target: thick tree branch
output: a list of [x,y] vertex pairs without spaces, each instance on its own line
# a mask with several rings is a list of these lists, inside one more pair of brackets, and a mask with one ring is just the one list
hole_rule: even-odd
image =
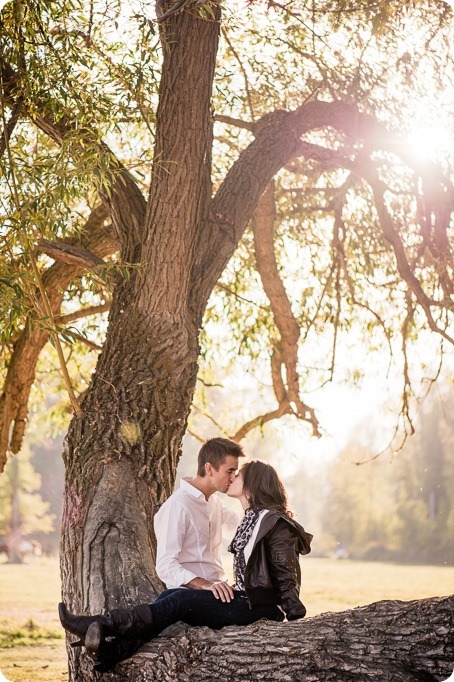
[[[25,431],[28,411],[28,402],[31,388],[34,382],[36,365],[41,351],[49,339],[50,331],[39,326],[39,321],[32,318],[15,342],[0,400],[0,473],[3,469],[6,461],[6,454],[9,449],[16,454],[20,449]],[[94,209],[86,223],[79,243],[101,259],[117,250],[118,245],[111,228],[105,228],[104,223],[107,216],[105,207],[101,206]],[[43,282],[52,312],[58,314],[67,287],[72,280],[82,274],[85,269],[82,265],[70,265],[56,261],[43,275]]]
[[[206,254],[194,271],[194,296],[206,300],[234,250],[264,190],[275,173],[292,159],[300,155],[307,155],[333,167],[344,167],[353,170],[353,160],[337,152],[302,141],[301,136],[310,131],[330,127],[345,135],[351,143],[362,141],[366,151],[384,150],[400,156],[412,168],[412,159],[405,141],[389,130],[372,116],[360,112],[356,106],[338,102],[308,101],[292,112],[276,111],[266,115],[252,126],[256,138],[240,155],[227,174],[214,199],[212,217],[200,237],[199,248]],[[444,240],[444,229],[438,229],[439,239]]]
[[87,269],[97,268],[100,265],[106,265],[105,261],[83,247],[67,244],[63,242],[50,241],[45,239],[40,239],[38,243],[37,249],[54,259],[68,264],[79,265]]
[[226,679],[235,682],[254,680],[313,682],[440,682],[451,677],[454,667],[454,597],[442,597],[409,602],[395,601],[382,601],[366,606],[338,613],[328,613],[289,623],[274,623],[262,620],[248,627],[229,627],[216,631],[205,628],[188,628],[183,634],[160,637],[150,641],[131,659],[115,667],[115,679],[120,682],[132,679],[138,682],[215,682]]
[[195,309],[206,302],[215,284],[235,249],[249,220],[269,182],[280,169],[301,152],[301,136],[309,131],[331,126],[355,140],[367,137],[370,143],[383,137],[384,128],[371,117],[363,114],[353,105],[347,105],[341,102],[309,102],[304,103],[301,107],[291,112],[279,110],[264,116],[254,125],[255,139],[242,153],[230,169],[213,199],[211,219],[200,232],[197,249],[202,255],[195,264],[192,280],[192,304]]

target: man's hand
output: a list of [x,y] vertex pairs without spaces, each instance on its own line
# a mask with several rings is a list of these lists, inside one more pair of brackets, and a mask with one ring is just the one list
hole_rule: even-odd
[[184,586],[193,589],[204,589],[212,591],[215,597],[228,604],[234,597],[234,589],[227,583],[222,581],[212,582],[202,578],[196,577]]

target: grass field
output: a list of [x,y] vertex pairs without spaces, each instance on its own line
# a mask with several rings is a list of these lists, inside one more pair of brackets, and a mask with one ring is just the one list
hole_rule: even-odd
[[[60,599],[58,559],[40,558],[23,565],[0,564],[0,671],[9,682],[63,682],[67,680],[65,643],[57,613],[57,604]],[[396,565],[390,563],[343,561],[308,557],[301,560],[303,579],[302,598],[307,608],[309,617],[327,611],[339,611],[366,604],[383,599],[394,599],[407,600],[454,593],[454,567]]]

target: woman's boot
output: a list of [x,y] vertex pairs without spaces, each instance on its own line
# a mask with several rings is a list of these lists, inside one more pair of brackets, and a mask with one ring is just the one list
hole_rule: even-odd
[[59,605],[59,613],[61,622],[64,629],[80,637],[77,642],[72,643],[72,646],[80,646],[84,644],[87,631],[91,624],[97,623],[101,625],[103,629],[104,636],[121,636],[127,639],[144,638],[145,641],[156,635],[153,623],[152,610],[148,604],[143,604],[127,609],[114,609],[106,615],[90,616],[77,616],[69,612],[64,603],[59,604]]
[[101,673],[106,672],[112,668],[117,663],[130,657],[148,640],[146,639],[125,639],[122,637],[116,637],[106,641],[102,625],[98,623],[92,623],[88,629],[85,638],[85,646],[87,651],[94,661],[93,666],[93,670]]

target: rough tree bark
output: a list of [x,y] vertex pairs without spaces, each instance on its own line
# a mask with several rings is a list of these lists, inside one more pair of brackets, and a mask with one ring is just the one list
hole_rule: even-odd
[[143,682],[212,682],[229,679],[233,682],[259,681],[274,682],[440,682],[449,678],[454,670],[454,596],[406,602],[383,601],[341,613],[328,613],[304,620],[281,624],[262,621],[247,627],[230,627],[215,631],[205,628],[189,628],[183,634],[162,636],[145,645],[132,659],[117,665],[114,671],[104,676],[105,682],[133,680]]

